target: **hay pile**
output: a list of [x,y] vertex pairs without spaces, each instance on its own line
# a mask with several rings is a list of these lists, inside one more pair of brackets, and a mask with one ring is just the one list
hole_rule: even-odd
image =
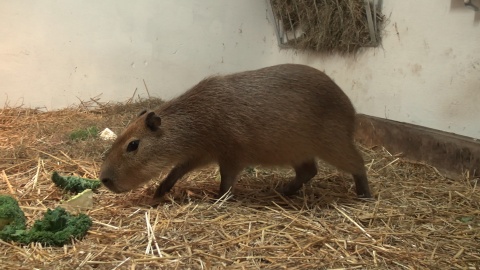
[[365,1],[363,0],[345,0],[339,1],[329,0],[321,1],[299,0],[270,0],[273,13],[278,24],[279,23],[278,27],[291,34],[285,36],[287,40],[283,41],[289,47],[304,50],[311,50],[319,52],[336,52],[343,53],[356,52],[360,47],[375,46],[379,44],[382,25],[384,17],[378,7],[374,7],[369,0],[369,13],[373,29],[373,39],[370,33]]
[[[292,170],[254,168],[244,171],[231,201],[217,201],[213,199],[219,184],[218,170],[214,167],[194,172],[186,179],[179,182],[163,203],[156,207],[148,206],[155,187],[152,183],[127,194],[115,195],[102,188],[94,196],[95,208],[88,212],[94,223],[86,238],[60,248],[44,247],[39,245],[21,246],[15,243],[0,242],[0,269],[216,269],[220,268],[237,269],[326,269],[331,268],[366,269],[478,269],[480,265],[480,196],[478,180],[465,177],[455,180],[446,179],[430,166],[407,161],[382,149],[363,149],[372,189],[379,196],[374,202],[356,199],[352,181],[349,176],[323,165],[316,179],[295,197],[283,198],[272,189],[293,175]],[[66,195],[52,184],[50,177],[53,170],[85,177],[97,177],[102,154],[110,144],[93,137],[83,140],[72,140],[69,136],[73,130],[95,126],[100,130],[108,126],[118,133],[141,108],[158,104],[160,100],[148,100],[138,103],[111,105],[99,104],[93,109],[85,102],[82,107],[50,112],[19,108],[6,108],[0,111],[0,192],[14,195],[25,212],[30,226],[46,209],[55,207]]]

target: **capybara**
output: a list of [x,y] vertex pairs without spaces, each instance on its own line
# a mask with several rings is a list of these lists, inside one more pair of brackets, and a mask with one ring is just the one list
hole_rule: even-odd
[[155,198],[161,197],[170,190],[179,179],[187,173],[202,166],[213,163],[218,164],[221,178],[219,196],[223,195],[233,187],[240,172],[245,168],[253,165],[278,166],[291,165],[297,176],[280,190],[286,195],[292,195],[317,174],[316,157],[321,159],[341,170],[353,174],[357,196],[367,198],[371,197],[363,159],[354,144],[355,110],[346,94],[324,73],[309,66],[296,64],[283,64],[251,71],[207,77],[183,94],[163,104],[155,111],[143,111],[114,142],[107,154],[101,168],[100,179],[107,188],[117,193],[128,191],[157,176],[166,168],[172,169],[155,192]]

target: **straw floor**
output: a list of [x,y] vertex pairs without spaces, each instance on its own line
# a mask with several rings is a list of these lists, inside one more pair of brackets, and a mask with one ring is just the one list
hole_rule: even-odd
[[[352,181],[350,176],[322,164],[315,179],[296,196],[285,198],[276,193],[273,189],[293,177],[293,172],[288,168],[248,168],[242,175],[230,200],[214,201],[219,184],[219,174],[215,166],[191,173],[176,185],[159,206],[150,206],[151,198],[156,186],[155,181],[129,193],[116,195],[101,187],[94,196],[94,208],[87,212],[94,223],[85,239],[60,248],[47,247],[34,244],[26,246],[0,241],[0,269],[277,269],[480,269],[480,186],[477,179],[471,179],[466,175],[457,179],[446,179],[431,166],[408,161],[380,147],[369,149],[361,147],[376,200],[361,200],[356,198]],[[50,178],[53,171],[93,178],[97,178],[102,154],[111,144],[94,137],[83,141],[73,141],[68,136],[74,130],[95,126],[101,131],[107,126],[118,133],[143,107],[152,107],[162,101],[152,99],[140,102],[108,105],[90,101],[76,108],[49,112],[20,108],[5,108],[0,111],[0,192],[15,196],[27,217],[29,227],[48,208],[53,208],[69,196],[52,184]]]

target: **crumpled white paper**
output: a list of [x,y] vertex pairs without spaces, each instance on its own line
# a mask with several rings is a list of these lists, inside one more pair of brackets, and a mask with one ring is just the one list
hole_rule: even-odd
[[104,140],[115,140],[117,137],[117,135],[111,130],[109,128],[105,128],[100,134],[100,138],[102,138]]

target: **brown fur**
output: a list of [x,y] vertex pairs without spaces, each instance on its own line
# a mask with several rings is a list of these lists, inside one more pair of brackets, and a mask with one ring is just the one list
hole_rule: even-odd
[[[102,166],[100,178],[108,188],[115,192],[127,191],[159,175],[164,168],[173,166],[172,170],[156,191],[156,197],[162,196],[171,189],[177,180],[190,171],[210,163],[217,163],[220,168],[221,179],[220,196],[232,188],[239,173],[248,165],[289,165],[295,168],[296,178],[285,186],[283,192],[288,195],[298,190],[317,173],[315,158],[319,158],[354,176],[358,197],[371,197],[363,160],[353,142],[355,111],[349,99],[339,87],[324,73],[305,65],[284,64],[246,72],[206,78],[182,95],[164,104],[155,111],[145,112],[129,125],[114,143]],[[139,142],[138,149],[128,152],[128,144],[135,140]]]

